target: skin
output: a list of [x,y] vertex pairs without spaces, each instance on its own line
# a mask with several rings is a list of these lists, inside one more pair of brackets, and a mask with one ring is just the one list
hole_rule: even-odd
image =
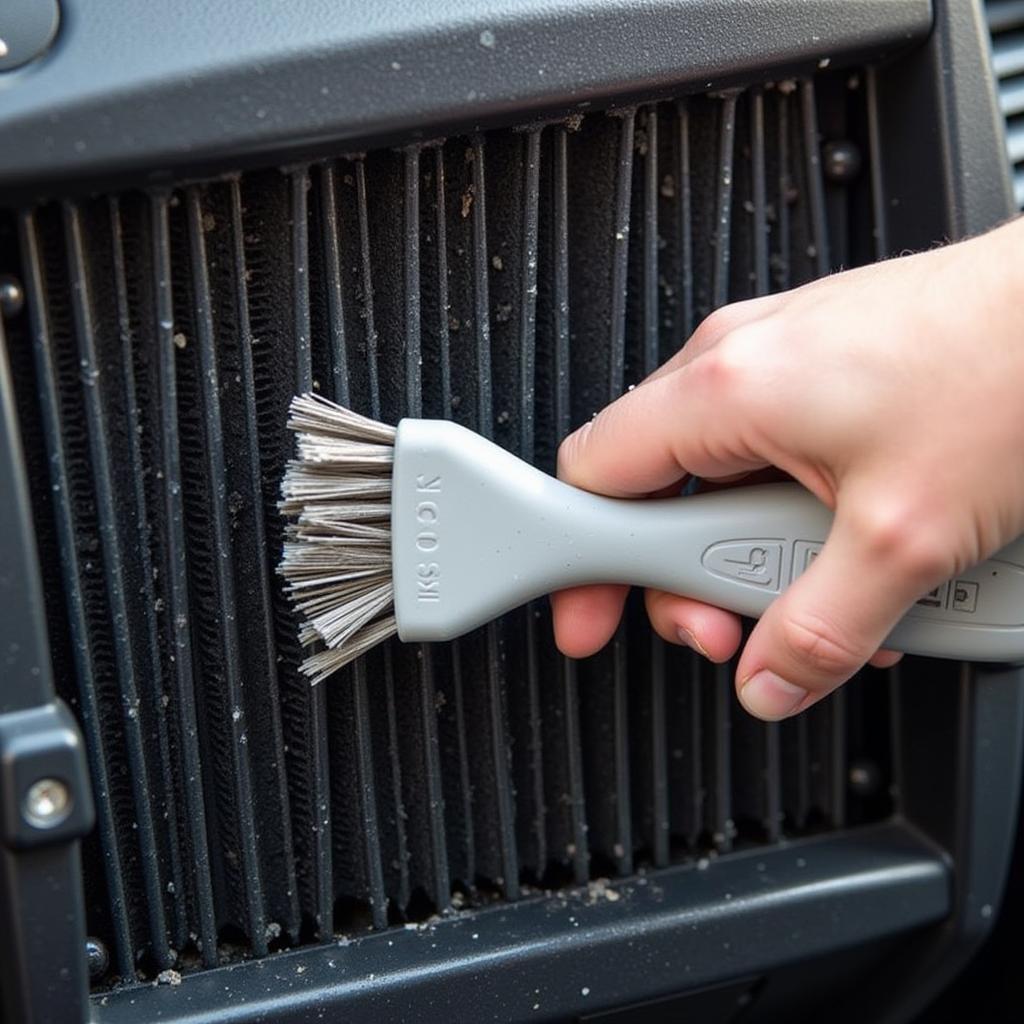
[[[558,476],[576,486],[614,496],[646,496],[677,488],[690,475],[731,482],[771,466],[792,476],[835,511],[834,526],[822,553],[758,622],[739,659],[735,686],[748,712],[769,721],[800,713],[844,682],[868,661],[885,668],[900,657],[878,646],[917,597],[1024,534],[1024,222],[1021,218],[975,239],[832,276],[789,292],[722,307],[704,321],[682,349],[636,389],[622,396],[562,443]],[[742,640],[739,619],[725,611],[663,592],[648,591],[645,602],[653,627],[666,641],[688,645],[717,663],[732,657]],[[590,656],[608,642],[621,615],[626,588],[594,585],[553,595],[556,641],[572,657]]]

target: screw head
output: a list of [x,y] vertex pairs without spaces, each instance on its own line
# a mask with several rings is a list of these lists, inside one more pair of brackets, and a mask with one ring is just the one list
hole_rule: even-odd
[[109,966],[109,953],[104,943],[95,937],[90,936],[86,938],[85,948],[88,968],[90,976],[95,979],[105,974]]
[[9,317],[14,317],[20,313],[24,305],[24,290],[19,280],[11,275],[0,275],[0,314]]
[[23,802],[23,815],[28,824],[39,829],[52,829],[65,821],[71,813],[72,801],[70,790],[63,781],[53,778],[44,778],[37,781],[28,789]]
[[826,143],[823,149],[822,156],[823,169],[826,175],[831,181],[842,184],[848,183],[854,180],[860,172],[862,161],[860,149],[855,143],[845,140]]

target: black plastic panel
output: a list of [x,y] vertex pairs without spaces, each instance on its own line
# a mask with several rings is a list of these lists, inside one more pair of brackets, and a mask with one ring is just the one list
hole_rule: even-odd
[[[735,857],[704,871],[698,866],[655,873],[618,884],[492,908],[469,917],[430,922],[394,933],[285,954],[252,967],[226,968],[188,979],[179,987],[150,987],[94,1000],[95,1019],[101,1024],[187,1019],[192,1024],[248,1024],[269,1019],[285,1024],[316,1020],[321,1009],[345,1020],[444,1021],[566,1021],[600,1007],[613,1007],[700,987],[720,978],[744,978],[814,956],[822,956],[941,920],[949,908],[949,875],[937,851],[897,826],[853,832],[844,840],[811,840],[791,847]],[[814,976],[804,978],[804,988],[816,989]]]
[[63,0],[62,33],[45,60],[0,79],[0,183],[34,189],[43,181],[92,179],[128,168],[165,178],[170,167],[191,167],[286,148],[309,155],[310,144],[350,145],[436,135],[451,128],[585,108],[595,101],[652,95],[688,84],[692,89],[718,88],[765,71],[884,56],[923,38],[932,24],[931,0],[762,0],[732,4],[716,0],[664,0],[640,5],[622,0],[521,0],[499,7],[480,0],[368,4],[359,0],[302,0],[270,5],[261,0],[147,6],[144,13],[133,0]]

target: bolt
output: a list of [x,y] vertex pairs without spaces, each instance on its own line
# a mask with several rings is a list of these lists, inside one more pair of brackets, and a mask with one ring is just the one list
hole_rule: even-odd
[[0,314],[9,317],[13,317],[20,313],[24,304],[24,293],[21,283],[14,277],[10,275],[0,275]]
[[855,143],[846,140],[827,143],[823,149],[823,167],[826,176],[833,182],[843,184],[853,181],[859,173],[862,161],[860,150]]
[[881,774],[876,764],[872,761],[865,759],[860,759],[853,762],[849,769],[848,780],[850,788],[853,792],[861,796],[869,796],[876,792],[881,782]]
[[91,936],[86,939],[85,947],[88,969],[91,978],[95,979],[101,977],[107,972],[109,965],[109,953],[106,946],[101,940]]
[[39,829],[51,829],[63,823],[70,814],[72,803],[71,794],[65,783],[55,778],[44,778],[34,783],[27,791],[23,804],[23,815],[28,824]]

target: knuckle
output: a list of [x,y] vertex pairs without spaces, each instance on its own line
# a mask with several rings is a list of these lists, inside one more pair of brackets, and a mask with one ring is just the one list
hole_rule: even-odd
[[728,305],[717,308],[704,318],[697,328],[693,335],[693,339],[702,342],[707,342],[727,334],[734,320],[733,307]]
[[582,459],[583,450],[593,421],[590,421],[563,439],[558,449],[557,458],[557,475],[559,479],[571,482]]
[[855,672],[863,663],[870,652],[864,653],[832,623],[814,614],[803,612],[786,618],[782,624],[781,635],[782,643],[794,659],[808,668],[814,675],[832,678],[843,678]]
[[870,503],[858,513],[855,527],[872,560],[889,566],[895,571],[913,580],[926,582],[951,574],[955,569],[945,529],[933,512],[927,511],[904,499],[896,502],[879,500]]
[[760,390],[756,385],[763,379],[762,364],[765,352],[765,331],[761,324],[747,324],[732,330],[715,347],[704,356],[704,371],[707,376],[707,383],[717,391],[727,393],[746,393]]

